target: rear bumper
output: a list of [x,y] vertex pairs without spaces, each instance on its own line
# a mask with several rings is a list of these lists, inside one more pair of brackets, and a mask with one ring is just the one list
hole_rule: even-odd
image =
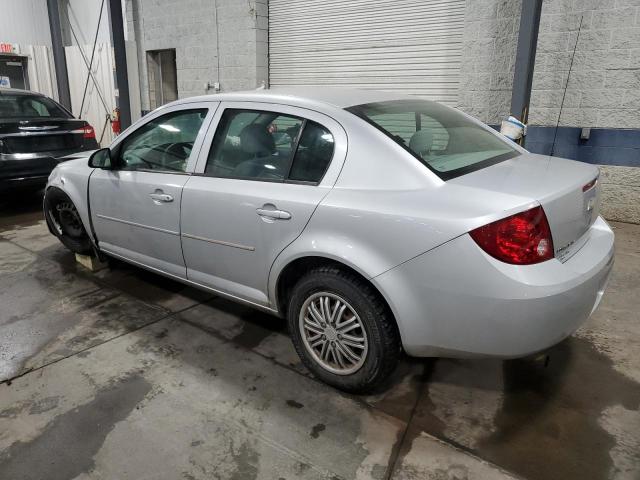
[[600,302],[613,265],[614,257],[614,234],[602,218],[598,218],[587,233],[589,237],[583,247],[564,264],[555,259],[535,265],[519,266],[505,264],[485,254],[468,235],[464,235],[379,276],[373,280],[385,294],[398,321],[405,350],[413,356],[436,356],[461,357],[490,356],[510,358],[524,356],[541,351],[557,343],[572,333],[587,320]]

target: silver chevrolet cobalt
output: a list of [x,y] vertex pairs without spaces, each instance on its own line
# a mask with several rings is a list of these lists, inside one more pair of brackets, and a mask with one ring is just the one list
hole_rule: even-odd
[[60,164],[50,175],[43,208],[50,231],[74,252],[115,257],[180,281],[287,318],[293,343],[304,364],[321,380],[345,391],[362,392],[373,390],[393,371],[402,349],[412,356],[471,357],[475,356],[520,357],[544,350],[574,332],[599,304],[614,261],[614,234],[599,214],[598,168],[584,163],[532,154],[465,114],[437,103],[383,92],[320,88],[258,91],[187,98],[159,108],[130,127],[108,147]]

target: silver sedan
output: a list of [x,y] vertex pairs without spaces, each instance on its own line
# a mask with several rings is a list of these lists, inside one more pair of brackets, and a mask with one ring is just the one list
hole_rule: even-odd
[[380,92],[331,89],[290,89],[214,95],[184,99],[159,108],[126,130],[110,147],[60,164],[49,177],[43,209],[51,231],[73,252],[114,257],[286,318],[295,347],[306,366],[320,379],[345,391],[362,392],[375,388],[393,371],[402,350],[411,355],[459,357],[481,356],[520,357],[544,350],[574,332],[592,313],[602,297],[613,262],[613,232],[599,214],[598,168],[587,164],[530,153],[469,116],[437,103]]

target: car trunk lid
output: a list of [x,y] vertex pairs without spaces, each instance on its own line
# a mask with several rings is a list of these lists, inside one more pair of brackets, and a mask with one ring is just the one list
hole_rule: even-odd
[[84,141],[84,129],[86,122],[82,120],[72,119],[39,118],[35,119],[23,120],[0,121],[0,152],[6,154],[36,153],[45,152],[62,152],[82,148]]
[[600,199],[599,186],[597,181],[598,169],[592,165],[565,159],[527,153],[517,157],[469,174],[453,179],[448,182],[454,184],[525,197],[538,202],[542,205],[549,223],[553,240],[555,256],[561,261],[565,261],[578,251],[586,239],[585,234],[598,217]]

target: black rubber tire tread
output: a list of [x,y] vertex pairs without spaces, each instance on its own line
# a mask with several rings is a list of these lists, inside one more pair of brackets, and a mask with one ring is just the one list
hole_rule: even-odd
[[[287,318],[289,329],[295,349],[306,367],[318,378],[324,382],[348,393],[363,394],[375,391],[380,387],[396,368],[401,352],[400,336],[394,319],[387,305],[375,289],[358,276],[337,266],[321,266],[308,271],[294,286],[290,299]],[[324,369],[316,363],[307,351],[300,336],[298,321],[299,312],[307,297],[317,291],[328,291],[344,297],[357,312],[363,322],[368,336],[369,350],[364,365],[357,371],[350,375],[336,375]]]
[[[68,250],[74,253],[91,256],[95,255],[89,236],[83,226],[84,236],[75,238],[65,234],[61,234],[53,228],[54,234]],[[60,189],[54,187],[48,189],[45,193],[44,207],[44,212],[47,222],[54,222],[51,218],[50,209],[55,207],[55,205],[61,202],[69,202],[77,209],[69,197]]]

